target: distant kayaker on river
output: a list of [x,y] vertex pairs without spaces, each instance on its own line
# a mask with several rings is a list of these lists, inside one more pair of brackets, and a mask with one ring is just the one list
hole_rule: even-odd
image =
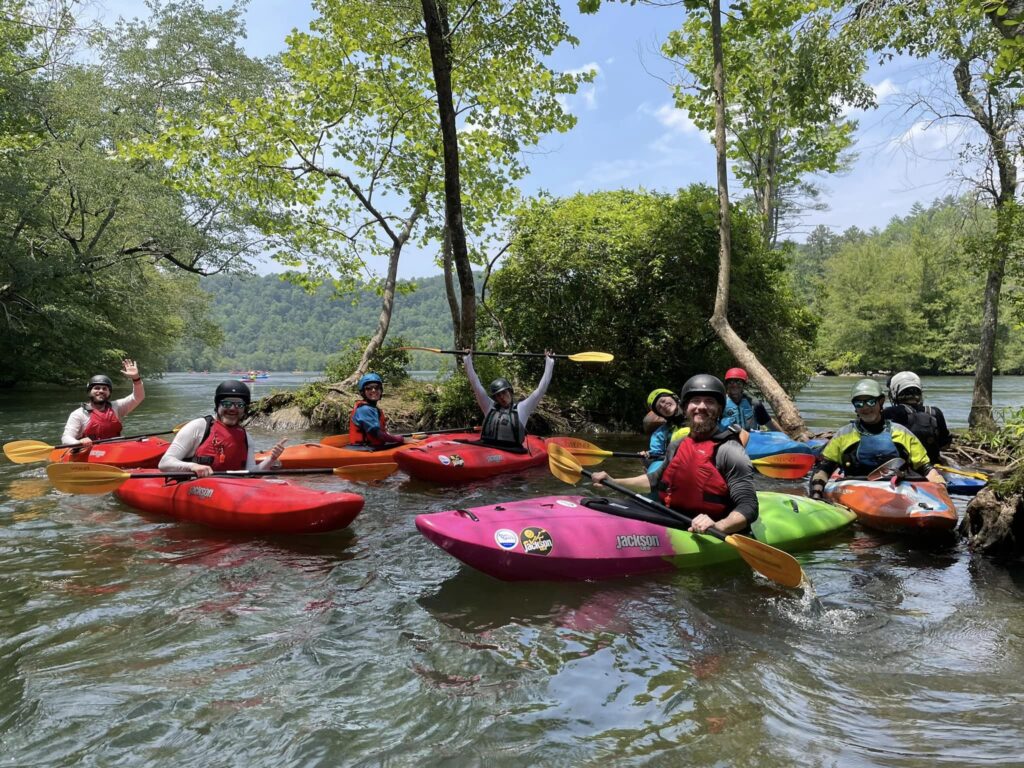
[[772,419],[764,405],[760,401],[753,399],[745,393],[745,387],[748,381],[748,375],[744,368],[732,367],[726,373],[724,379],[727,395],[726,404],[719,425],[722,430],[736,423],[742,428],[751,432],[765,426],[774,431],[782,431],[778,424]]
[[257,464],[255,460],[255,449],[244,428],[240,424],[251,401],[251,393],[248,385],[236,380],[226,380],[217,386],[214,399],[216,415],[197,418],[187,423],[177,434],[158,465],[163,472],[193,472],[202,478],[217,472],[244,470],[248,471],[272,469],[283,450],[287,438],[283,438],[274,445],[266,459]]
[[952,438],[942,411],[938,407],[924,405],[922,384],[919,377],[911,371],[902,371],[892,376],[889,383],[889,390],[895,402],[884,409],[883,417],[908,428],[922,443],[927,451],[930,461],[934,464],[941,463],[940,451],[951,444]]
[[392,434],[387,431],[387,419],[378,404],[383,395],[383,381],[380,375],[371,372],[363,375],[357,383],[357,388],[362,398],[355,405],[350,413],[349,422],[349,443],[347,448],[372,450],[378,448],[385,448],[403,444],[406,440],[401,436]]
[[851,401],[855,409],[857,418],[837,431],[823,449],[809,481],[809,497],[822,498],[825,485],[833,472],[841,468],[845,477],[863,477],[889,460],[903,458],[915,472],[936,483],[945,483],[943,476],[932,466],[924,445],[907,429],[884,418],[883,411],[885,398],[880,383],[871,379],[862,379],[855,384],[851,393]]
[[76,452],[90,449],[94,440],[118,437],[122,434],[122,418],[132,411],[144,400],[145,394],[143,383],[134,360],[126,359],[122,362],[122,374],[130,378],[133,383],[133,391],[129,396],[110,402],[113,386],[112,380],[107,375],[95,375],[88,381],[87,388],[89,400],[71,413],[64,428],[61,443],[67,445],[78,443],[83,447],[74,450]]
[[522,450],[527,435],[526,424],[546,392],[551,380],[555,359],[550,350],[545,350],[545,369],[538,387],[526,398],[515,404],[512,384],[506,378],[496,378],[485,390],[474,369],[471,350],[466,350],[464,358],[465,370],[478,404],[485,417],[481,432],[480,442],[508,450]]
[[[656,490],[662,503],[692,517],[691,531],[701,533],[713,527],[724,533],[733,533],[747,529],[758,518],[758,501],[754,484],[752,463],[741,442],[741,430],[736,424],[724,430],[719,430],[719,420],[725,407],[726,393],[723,383],[715,377],[707,374],[692,376],[684,385],[680,397],[690,429],[689,435],[670,442],[664,462],[653,472],[617,481],[641,494]],[[600,471],[591,475],[596,485],[609,476],[606,472]]]
[[664,459],[668,447],[672,440],[673,434],[685,424],[685,415],[682,411],[678,398],[671,390],[663,388],[652,390],[647,399],[647,404],[651,413],[664,421],[653,431],[650,437],[648,450],[643,452],[648,468]]

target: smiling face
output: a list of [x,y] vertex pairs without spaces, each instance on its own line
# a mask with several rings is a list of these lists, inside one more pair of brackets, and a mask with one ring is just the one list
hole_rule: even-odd
[[107,403],[110,397],[111,391],[109,387],[103,384],[96,384],[91,387],[89,391],[89,398],[93,406],[101,406]]
[[246,408],[244,400],[237,398],[226,398],[219,403],[217,410],[217,415],[219,420],[226,426],[232,427],[238,425],[244,416]]
[[383,393],[382,385],[372,382],[365,385],[362,391],[363,396],[365,401],[371,404],[378,402],[381,398]]
[[679,406],[674,396],[663,394],[655,401],[653,409],[654,413],[667,420],[676,415],[679,410]]
[[736,379],[734,378],[725,380],[726,391],[729,398],[736,402],[740,401],[744,393],[745,383],[742,379]]
[[691,435],[695,437],[706,437],[715,433],[722,411],[722,407],[714,396],[707,394],[695,394],[688,399],[686,406],[686,414],[691,430]]
[[852,402],[859,420],[868,425],[873,425],[878,423],[882,418],[882,410],[884,406],[884,397],[877,397],[857,396]]

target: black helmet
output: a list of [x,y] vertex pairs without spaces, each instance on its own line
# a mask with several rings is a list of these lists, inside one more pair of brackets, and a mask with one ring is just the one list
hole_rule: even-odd
[[113,387],[113,382],[107,375],[94,375],[89,381],[87,387],[87,391],[91,390],[92,386],[101,385],[105,386],[112,391]]
[[251,401],[251,393],[249,387],[243,382],[236,380],[224,380],[216,388],[214,397],[215,407],[218,407],[222,400],[229,398],[236,397],[241,398],[248,407]]
[[707,394],[713,396],[724,410],[725,405],[726,393],[724,385],[717,377],[707,374],[699,374],[688,379],[682,388],[680,395],[681,403],[685,408],[689,399],[698,394]]
[[499,377],[491,382],[489,389],[489,395],[494,399],[501,391],[509,391],[510,395],[512,394],[513,390],[512,384],[507,379]]

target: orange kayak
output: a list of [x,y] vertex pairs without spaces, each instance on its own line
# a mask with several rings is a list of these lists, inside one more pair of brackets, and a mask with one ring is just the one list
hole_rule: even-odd
[[[408,443],[390,448],[373,449],[350,447],[337,448],[317,443],[305,443],[285,447],[279,459],[284,469],[331,468],[394,461],[394,454],[416,443]],[[256,455],[257,463],[267,457],[268,452],[261,452]]]
[[867,527],[894,532],[948,532],[953,530],[957,521],[957,511],[943,484],[921,481],[900,482],[894,486],[890,481],[851,480],[831,480],[824,489],[824,495],[827,500],[845,507],[856,513],[859,521]]

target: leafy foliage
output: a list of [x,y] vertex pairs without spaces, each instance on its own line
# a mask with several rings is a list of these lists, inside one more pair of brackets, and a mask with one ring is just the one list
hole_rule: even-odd
[[[392,335],[385,344],[381,346],[371,358],[368,370],[376,373],[383,378],[386,386],[400,384],[409,378],[408,370],[411,360],[410,353],[398,348],[409,344],[402,336]],[[360,336],[349,340],[342,352],[328,359],[323,376],[329,381],[339,381],[346,378],[357,366],[369,341],[369,336]]]

